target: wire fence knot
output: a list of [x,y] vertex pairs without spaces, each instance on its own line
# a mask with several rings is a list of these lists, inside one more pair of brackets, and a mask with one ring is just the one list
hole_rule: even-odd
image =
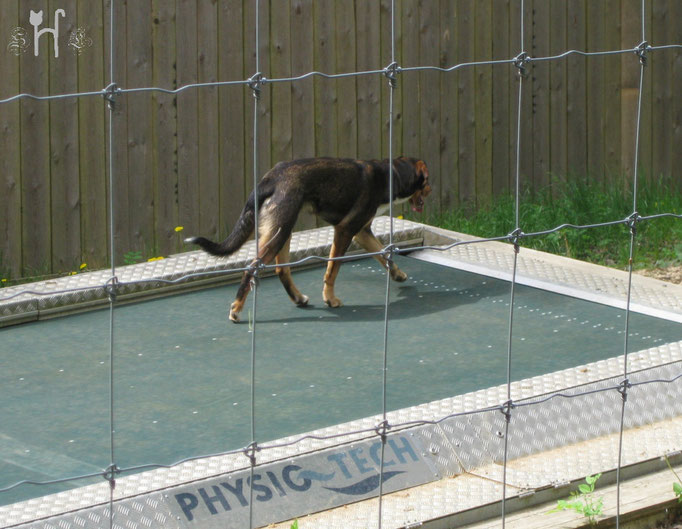
[[243,453],[249,460],[252,466],[256,466],[256,453],[262,449],[258,445],[257,441],[253,441],[248,445],[244,448]]
[[509,400],[504,403],[500,409],[500,412],[504,415],[505,419],[506,422],[509,423],[511,419],[511,412],[515,407],[515,405],[512,400]]
[[385,420],[381,422],[375,427],[375,431],[382,439],[382,441],[384,441],[389,430],[391,429],[391,425],[389,424],[388,420]]
[[398,247],[394,244],[390,244],[384,247],[382,251],[382,255],[386,261],[387,265],[387,268],[389,271],[394,260],[394,256]]
[[120,469],[117,465],[112,463],[110,466],[105,469],[102,475],[106,481],[107,480],[109,483],[111,491],[116,487],[116,481],[115,476],[121,473]]
[[625,219],[624,220],[624,221],[630,230],[633,235],[636,233],[637,222],[642,219],[641,218],[641,217],[637,211],[635,211]]
[[628,389],[632,388],[632,384],[630,383],[629,379],[625,378],[619,385],[618,387],[618,391],[621,395],[623,402],[627,401],[627,393]]
[[527,78],[528,75],[527,66],[525,66],[531,62],[531,57],[524,51],[515,57],[514,61],[514,65],[517,69],[518,75],[523,78]]
[[248,268],[248,273],[250,277],[250,284],[252,289],[256,287],[260,280],[260,273],[266,266],[261,258],[257,257],[251,264]]
[[636,47],[634,52],[639,58],[640,63],[644,66],[648,65],[647,64],[648,53],[652,48],[647,41],[643,41]]
[[520,248],[519,240],[525,235],[523,231],[519,228],[516,229],[509,233],[507,237],[510,239],[513,244],[515,253],[519,254]]
[[247,84],[251,88],[253,97],[256,99],[260,99],[261,90],[267,79],[261,72],[257,72],[252,76],[248,79]]
[[102,90],[102,94],[104,98],[107,102],[110,110],[114,111],[116,103],[115,98],[122,93],[121,89],[117,85],[117,84],[112,82],[106,87]]
[[108,296],[111,303],[113,303],[117,300],[118,291],[120,287],[120,283],[117,277],[113,275],[105,284],[104,289]]
[[394,61],[384,68],[383,73],[388,80],[390,88],[395,88],[397,85],[397,77],[402,71],[397,62]]

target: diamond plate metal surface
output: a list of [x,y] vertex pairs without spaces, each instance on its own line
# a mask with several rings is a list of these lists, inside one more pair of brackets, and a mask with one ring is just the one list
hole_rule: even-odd
[[[511,386],[512,410],[509,424],[507,481],[512,493],[560,483],[617,466],[621,394],[615,389],[623,378],[623,356],[515,382]],[[472,414],[468,412],[500,406],[507,401],[507,386],[499,386],[388,413],[389,424],[415,437],[431,461],[438,480],[384,497],[384,527],[397,527],[473,508],[500,500],[506,416],[498,409]],[[626,428],[622,458],[625,465],[682,449],[682,379],[669,382],[682,373],[682,341],[628,354],[629,389],[625,416]],[[189,527],[170,512],[164,490],[192,482],[199,483],[247,468],[248,459],[241,453],[190,461],[171,468],[161,468],[118,479],[114,495],[116,527]],[[100,527],[108,517],[109,486],[104,482],[0,508],[0,527]],[[106,270],[36,285],[35,291],[55,292],[76,288],[84,291],[33,297],[27,293],[0,303],[0,318],[34,317],[41,311],[58,310],[63,302],[90,303],[106,297],[102,286],[109,278]],[[520,271],[534,277],[616,297],[625,295],[622,273],[574,265],[575,261],[542,257],[538,252],[523,250]],[[296,461],[302,456],[346,443],[370,439],[382,418],[375,416],[280,440],[258,454],[258,466],[285,460]],[[119,281],[128,282],[160,277],[171,280],[191,273],[239,267],[249,262],[254,248],[245,247],[227,263],[200,252],[185,253],[166,260],[121,268]],[[301,527],[364,527],[377,517],[377,500],[368,500],[301,520]],[[455,259],[508,271],[513,256],[507,245],[488,243],[455,247],[444,253]],[[682,307],[680,289],[645,279],[635,290],[638,302],[675,312]],[[292,244],[292,261],[325,252],[332,241],[330,228],[299,233]],[[404,221],[395,221],[406,239],[420,238],[425,227]],[[386,233],[389,219],[377,219],[376,233]],[[157,288],[155,283],[146,283],[139,288]],[[416,421],[437,421],[433,424],[411,424]],[[3,297],[12,295],[11,289],[2,289]]]
[[[621,396],[616,389],[593,393],[597,389],[617,387],[622,377],[622,357],[512,383],[512,399],[518,406],[513,408],[509,428],[509,454],[508,485],[519,491],[574,479],[587,469],[593,472],[614,467],[618,450],[613,434],[618,431]],[[431,459],[442,491],[449,490],[454,480],[467,475],[478,476],[492,482],[499,481],[503,456],[505,417],[498,409],[474,414],[454,415],[503,404],[506,400],[506,386],[500,386],[393,412],[388,417],[390,424],[397,426],[419,420],[439,421],[436,425],[413,426],[404,431],[415,437]],[[626,425],[633,436],[649,436],[646,447],[658,455],[682,448],[682,436],[670,432],[660,440],[660,420],[674,421],[682,431],[682,379],[669,383],[682,372],[681,342],[634,353],[635,360],[648,368],[629,374],[633,387],[629,389]],[[184,483],[202,481],[248,467],[243,453],[188,462],[175,467],[158,469],[118,479],[115,492],[116,520],[123,526],[136,527],[166,513],[166,506],[155,511],[154,495],[165,489]],[[90,507],[108,500],[108,484],[102,483],[0,508],[0,527],[12,526],[42,518],[29,526],[42,528],[61,523],[65,527],[106,515],[106,506]],[[372,437],[372,432],[354,433],[375,428],[382,417],[371,417],[305,434],[305,440],[299,442],[301,435],[277,441],[278,448],[262,450],[258,457],[259,466],[278,460],[296,461],[300,456],[344,443]],[[624,464],[642,460],[642,443],[634,441],[624,446]],[[596,442],[599,448],[580,449],[582,445]],[[419,491],[410,489],[410,505]],[[655,430],[642,428],[653,423]],[[547,468],[548,456],[554,462]],[[530,463],[538,457],[543,463]],[[641,382],[660,380],[647,385]]]
[[[51,280],[5,288],[0,293],[0,326],[38,319],[50,315],[71,310],[78,310],[108,303],[108,296],[104,287],[111,278],[110,269],[73,275]],[[120,284],[118,295],[124,300],[178,287],[178,284],[167,284],[171,281],[187,284],[193,281],[211,279],[210,272],[220,273],[222,280],[229,279],[229,271],[248,267],[255,256],[255,244],[250,240],[238,252],[227,258],[217,258],[200,251],[187,252],[160,260],[118,267],[115,273]],[[328,256],[333,239],[333,228],[327,227],[294,233],[291,242],[290,261],[298,261],[311,256]],[[422,240],[424,227],[418,223],[394,218],[394,243]],[[387,245],[390,229],[390,218],[378,217],[373,221],[372,228],[378,239]],[[354,243],[350,251],[355,251],[359,249]],[[191,277],[197,274],[201,277]]]
[[[518,257],[518,275],[527,277],[558,285],[565,285],[591,294],[598,293],[621,300],[626,300],[628,288],[628,273],[603,267],[528,249],[522,249]],[[514,253],[512,245],[496,242],[485,242],[473,244],[465,244],[453,247],[442,252],[460,263],[468,263],[499,272],[510,273],[513,268]],[[640,304],[682,314],[682,287],[634,274],[632,286],[632,303]],[[453,239],[476,240],[460,234],[452,234]]]

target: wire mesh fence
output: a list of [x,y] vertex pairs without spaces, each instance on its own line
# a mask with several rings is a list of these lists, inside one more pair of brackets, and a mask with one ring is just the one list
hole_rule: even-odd
[[[371,397],[381,401],[381,421],[368,428],[320,436],[303,435],[274,443],[262,442],[257,426],[256,388],[263,383],[258,372],[259,335],[259,276],[274,269],[275,265],[256,260],[244,267],[185,274],[173,279],[153,278],[124,282],[119,279],[113,257],[108,276],[101,286],[109,299],[108,370],[108,466],[101,471],[46,481],[22,480],[0,489],[0,494],[30,485],[72,484],[99,477],[110,485],[108,524],[112,528],[116,523],[115,492],[118,477],[134,472],[175,467],[187,462],[219,455],[243,455],[250,468],[249,483],[255,483],[264,453],[300,444],[311,438],[339,443],[361,434],[372,436],[379,442],[377,452],[379,479],[377,523],[382,528],[386,505],[383,487],[387,464],[387,440],[389,432],[410,426],[440,425],[459,418],[497,413],[503,422],[499,458],[502,467],[500,520],[503,528],[507,518],[507,468],[510,457],[517,457],[518,447],[514,445],[513,417],[532,407],[540,408],[549,401],[577,399],[603,394],[619,415],[619,441],[617,449],[616,480],[620,492],[624,431],[627,423],[628,395],[639,386],[648,384],[669,385],[676,383],[682,374],[634,381],[629,369],[632,278],[638,226],[664,217],[682,218],[674,212],[643,216],[638,213],[638,160],[642,111],[642,96],[648,59],[652,55],[682,49],[682,44],[668,43],[653,45],[647,41],[646,0],[641,1],[641,32],[630,48],[598,51],[568,50],[555,55],[536,57],[528,53],[528,32],[524,25],[527,8],[523,0],[517,2],[520,31],[516,54],[506,59],[470,62],[447,66],[425,65],[401,67],[396,54],[396,28],[402,14],[393,0],[390,5],[390,35],[391,61],[386,67],[363,71],[334,73],[315,71],[292,77],[269,77],[260,70],[266,60],[260,56],[261,0],[255,0],[254,38],[255,72],[244,80],[191,83],[172,89],[151,86],[127,88],[118,84],[115,66],[120,59],[115,44],[117,0],[112,0],[109,15],[110,46],[108,84],[100,90],[52,95],[17,94],[0,101],[4,105],[23,98],[43,101],[101,96],[108,109],[108,190],[116,188],[117,166],[113,154],[115,142],[125,142],[115,127],[117,99],[124,94],[147,92],[174,94],[213,87],[240,85],[249,88],[253,96],[253,149],[252,154],[253,188],[257,190],[262,169],[259,165],[259,116],[263,87],[269,84],[292,85],[314,77],[329,79],[378,77],[388,84],[388,159],[394,159],[394,92],[406,76],[432,70],[446,76],[476,66],[513,66],[512,75],[516,76],[517,113],[514,130],[515,170],[513,177],[516,198],[514,231],[497,237],[439,245],[421,245],[408,251],[429,250],[445,252],[456,247],[491,242],[507,242],[513,255],[508,303],[506,399],[492,406],[433,418],[396,422],[390,419],[387,396],[391,325],[390,274],[386,273],[382,328],[381,383]],[[250,441],[245,447],[212,454],[198,454],[167,464],[155,462],[127,467],[120,466],[117,451],[117,426],[116,403],[119,384],[116,371],[118,295],[128,286],[143,284],[180,284],[201,278],[225,276],[238,272],[253,272],[251,311],[250,382]],[[534,63],[562,60],[573,55],[609,57],[635,53],[639,59],[639,80],[635,127],[632,190],[632,213],[625,218],[587,225],[563,224],[533,233],[524,233],[520,215],[521,185],[521,144],[532,139],[523,135],[524,111],[523,100],[529,67]],[[514,400],[512,393],[514,350],[518,257],[527,238],[545,236],[564,230],[590,230],[615,225],[626,226],[629,231],[629,277],[624,315],[622,372],[618,379],[597,386],[530,400]],[[393,202],[389,206],[390,225],[388,243],[380,252],[364,252],[365,257],[383,256],[390,265],[404,250],[395,245]],[[118,206],[109,192],[109,255],[117,255],[114,233]],[[25,284],[7,296],[0,290],[0,301],[8,301],[27,295],[43,296],[45,292]],[[276,267],[299,266],[315,261],[322,262],[356,260],[356,256],[331,258],[308,256]],[[247,527],[255,527],[256,486],[249,487]],[[256,192],[255,247],[259,246],[258,194]],[[393,166],[389,164],[389,196],[393,196]],[[620,522],[620,498],[617,499],[616,527]],[[68,288],[54,293],[76,293],[79,288]]]

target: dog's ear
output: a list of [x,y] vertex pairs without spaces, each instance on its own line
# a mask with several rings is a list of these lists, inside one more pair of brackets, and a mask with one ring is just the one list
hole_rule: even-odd
[[417,160],[414,166],[415,167],[415,171],[417,175],[417,182],[421,185],[428,183],[428,178],[429,176],[428,169],[424,161],[421,160]]

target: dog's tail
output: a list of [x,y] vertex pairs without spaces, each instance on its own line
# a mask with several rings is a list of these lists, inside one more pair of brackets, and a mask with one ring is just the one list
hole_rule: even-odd
[[[252,191],[232,231],[224,241],[218,243],[202,237],[192,237],[185,239],[186,243],[199,245],[204,251],[215,256],[228,256],[236,252],[249,238],[253,233],[255,225],[255,205],[254,194]],[[259,189],[259,198],[258,203],[260,208],[265,200],[272,194],[272,190],[267,189]]]

